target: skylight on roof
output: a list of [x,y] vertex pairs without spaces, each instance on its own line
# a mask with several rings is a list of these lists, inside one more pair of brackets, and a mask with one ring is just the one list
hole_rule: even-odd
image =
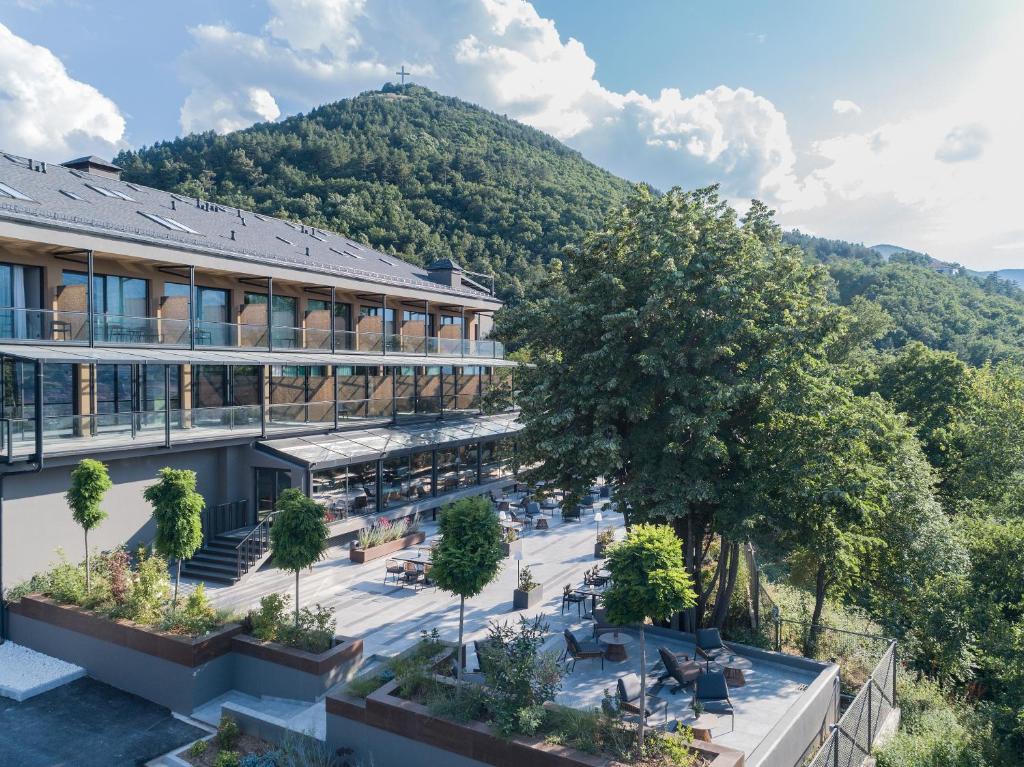
[[141,188],[131,183],[127,182],[125,182],[126,186],[133,190],[138,192],[143,190]]
[[391,266],[395,265],[393,263],[383,258],[378,258],[378,260],[387,265]]
[[135,199],[117,190],[114,190],[86,182],[85,186],[106,197],[122,199],[122,200],[135,202]]
[[364,257],[355,254],[348,251],[340,251],[332,247],[328,249],[337,254],[354,258],[360,260]]
[[289,245],[294,245],[294,243],[280,236],[276,236],[276,240],[277,239],[282,242]]
[[59,189],[60,193],[72,199],[80,201],[84,201],[84,198],[77,194],[73,192],[63,189]]
[[200,234],[197,231],[175,220],[168,217],[142,211],[138,211],[140,215],[171,230],[176,231],[194,234]]
[[36,201],[14,188],[0,181],[0,195],[2,195],[13,199],[36,202]]

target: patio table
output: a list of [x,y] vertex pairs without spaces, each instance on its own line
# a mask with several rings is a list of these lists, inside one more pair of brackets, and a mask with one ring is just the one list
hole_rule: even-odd
[[590,613],[592,616],[596,609],[597,599],[603,596],[603,591],[601,588],[590,586],[574,589],[575,594],[581,595],[586,597],[590,597],[591,601],[591,609]]
[[698,717],[691,711],[676,721],[677,727],[689,727],[693,734],[694,739],[706,742],[712,742],[711,730],[719,724],[719,715],[711,713],[704,712]]
[[715,664],[723,668],[727,683],[732,687],[744,686],[746,683],[745,671],[751,669],[752,665],[750,660],[744,657],[735,655],[728,656],[720,656],[715,659]]
[[627,634],[614,631],[601,634],[598,638],[598,642],[607,646],[605,656],[608,661],[615,662],[620,662],[628,660],[627,645],[633,643],[633,638]]

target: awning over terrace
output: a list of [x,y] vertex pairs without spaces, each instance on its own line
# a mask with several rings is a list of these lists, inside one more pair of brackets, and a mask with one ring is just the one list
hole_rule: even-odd
[[257,442],[257,448],[271,454],[275,454],[293,463],[303,464],[314,470],[385,458],[405,452],[411,452],[440,447],[451,447],[510,435],[522,429],[514,412],[497,415],[424,424],[412,424],[289,438],[271,439]]
[[219,349],[190,349],[151,347],[103,347],[12,344],[0,344],[0,356],[32,361],[90,364],[94,363],[145,364],[273,365],[290,366],[333,365],[428,366],[465,366],[504,367],[517,366],[514,361],[496,358],[450,357],[401,354],[333,353],[326,352]]

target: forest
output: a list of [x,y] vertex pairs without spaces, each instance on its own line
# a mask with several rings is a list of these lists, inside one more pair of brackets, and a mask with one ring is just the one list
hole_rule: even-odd
[[498,331],[517,355],[535,364],[523,379],[524,446],[545,476],[581,490],[596,475],[613,476],[636,520],[668,521],[675,526],[700,600],[688,621],[729,629],[740,566],[739,546],[752,541],[781,594],[798,593],[793,605],[813,626],[854,619],[900,640],[905,728],[878,756],[882,767],[1001,766],[1019,764],[1024,745],[1024,553],[1024,292],[1002,279],[940,274],[918,253],[884,257],[861,245],[779,230],[771,211],[756,203],[740,216],[713,189],[662,192],[615,178],[549,136],[466,103],[414,86],[388,86],[287,119],[226,135],[196,134],[118,156],[126,179],[333,229],[419,264],[448,256],[474,270],[493,273],[508,305]]

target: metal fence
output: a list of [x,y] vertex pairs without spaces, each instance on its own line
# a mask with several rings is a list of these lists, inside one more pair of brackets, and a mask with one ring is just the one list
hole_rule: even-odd
[[891,639],[887,649],[852,702],[835,725],[817,753],[809,763],[809,767],[859,767],[870,753],[880,729],[896,706],[896,642]]

